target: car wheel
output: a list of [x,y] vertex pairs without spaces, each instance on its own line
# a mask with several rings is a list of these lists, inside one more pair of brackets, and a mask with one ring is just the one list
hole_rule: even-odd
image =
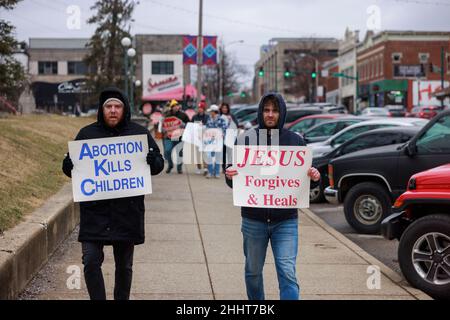
[[325,186],[322,181],[321,181],[319,185],[316,187],[312,189],[310,189],[310,203],[321,203],[325,201],[324,191],[325,187]]
[[429,215],[421,218],[411,224],[405,231],[401,237],[398,250],[399,264],[403,274],[411,285],[425,292],[436,299],[450,299],[450,216],[446,215]]
[[372,182],[363,182],[352,187],[347,194],[344,201],[344,211],[347,222],[359,233],[370,234],[378,233],[380,230],[381,221],[391,213],[391,200],[388,191],[380,184]]

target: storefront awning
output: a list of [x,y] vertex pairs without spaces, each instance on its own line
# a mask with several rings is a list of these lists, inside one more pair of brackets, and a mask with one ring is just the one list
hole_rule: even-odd
[[399,80],[385,79],[387,80],[378,81],[370,84],[370,93],[384,92],[393,91],[407,91],[408,87],[408,81],[406,80]]
[[[177,88],[163,92],[151,95],[143,96],[142,99],[144,101],[169,101],[167,100],[175,99],[179,101],[183,100],[183,95],[187,96],[189,95],[190,97],[195,99],[197,95],[197,91],[195,87],[192,85],[186,85],[184,88],[182,87]],[[202,99],[206,99],[204,95],[202,95]]]

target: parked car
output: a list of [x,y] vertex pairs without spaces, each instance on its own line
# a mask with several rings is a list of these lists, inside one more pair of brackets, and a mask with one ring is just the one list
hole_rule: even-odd
[[240,122],[242,118],[252,113],[257,112],[259,105],[257,104],[253,104],[255,105],[249,105],[238,109],[234,114],[238,122]]
[[331,160],[347,154],[361,150],[387,145],[403,143],[408,141],[419,132],[421,128],[412,126],[410,127],[399,126],[397,127],[390,127],[371,130],[360,134],[356,136],[322,156],[313,158],[312,166],[318,169],[321,174],[321,184],[315,188],[310,190],[310,202],[315,203],[321,202],[325,200],[324,195],[324,189],[329,186],[328,173],[328,165]]
[[337,119],[328,121],[318,124],[304,132],[303,136],[306,143],[311,143],[323,141],[347,127],[353,124],[358,123],[365,120],[363,118],[359,118],[354,116],[348,116],[346,117],[341,117]]
[[444,107],[440,106],[416,106],[412,108],[411,112],[406,114],[407,117],[416,117],[421,118],[430,119],[437,115],[439,112],[444,110]]
[[409,179],[407,191],[398,197],[392,209],[392,214],[381,222],[381,230],[384,237],[390,240],[399,239],[398,254],[398,259],[401,271],[411,285],[423,291],[436,299],[450,299],[450,163],[441,166],[415,174]]
[[326,114],[319,114],[307,116],[300,118],[293,122],[287,125],[285,125],[285,128],[297,133],[302,134],[307,130],[318,124],[328,121],[332,120],[337,119],[343,116],[348,116],[345,114],[330,114],[324,113]]
[[382,108],[378,108],[369,107],[365,108],[361,111],[360,115],[364,116],[383,117],[389,117],[391,116],[390,112],[386,109]]
[[286,112],[286,119],[285,123],[287,127],[291,123],[301,118],[310,115],[321,114],[326,112],[323,109],[315,107],[307,107],[295,105],[296,106],[288,106]]
[[308,146],[312,148],[314,158],[329,152],[333,149],[357,135],[364,132],[378,128],[398,126],[423,126],[429,121],[424,119],[409,118],[395,119],[388,118],[384,119],[377,119],[369,120],[357,123],[350,126],[342,130],[336,134],[324,141],[315,143],[308,144]]
[[238,128],[242,128],[250,126],[255,126],[257,123],[258,112],[252,112],[242,117],[238,122]]
[[310,104],[304,104],[301,106],[306,107],[311,107],[320,108],[324,112],[334,114],[345,114],[349,113],[346,107],[342,105],[338,105],[330,103],[312,103]]
[[402,105],[388,105],[384,106],[384,109],[387,109],[390,114],[391,117],[404,117],[406,114],[406,108]]
[[408,180],[415,173],[450,162],[450,110],[440,113],[425,126],[408,142],[402,145],[391,145],[359,151],[331,160],[328,166],[328,175],[330,186],[325,189],[325,198],[332,203],[343,203],[346,220],[357,231],[363,233],[379,233],[381,221],[391,213],[391,205],[398,196],[405,191]]

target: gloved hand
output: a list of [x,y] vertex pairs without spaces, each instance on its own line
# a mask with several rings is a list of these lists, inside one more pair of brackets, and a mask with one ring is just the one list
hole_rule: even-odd
[[64,157],[63,164],[64,168],[68,169],[70,171],[72,170],[74,166],[72,161],[68,153],[67,154],[65,158]]
[[153,150],[151,147],[147,155],[146,160],[147,164],[150,165],[154,163],[157,156],[157,153],[153,151]]

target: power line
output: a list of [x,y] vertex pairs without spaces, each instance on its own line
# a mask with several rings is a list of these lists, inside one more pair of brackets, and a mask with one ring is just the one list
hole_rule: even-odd
[[[276,31],[280,31],[298,34],[298,30],[294,30],[285,28],[281,28],[274,26],[262,25],[250,22],[242,21],[240,20],[227,18],[210,14],[204,14],[204,16],[237,24],[254,27],[267,30]],[[184,8],[176,6],[171,5],[154,0],[145,0],[155,4],[161,6],[172,9],[178,11],[184,12],[189,14],[198,15],[198,11],[191,10]]]
[[393,0],[396,2],[401,2],[415,4],[424,5],[443,6],[450,6],[450,2],[434,1],[415,0]]

